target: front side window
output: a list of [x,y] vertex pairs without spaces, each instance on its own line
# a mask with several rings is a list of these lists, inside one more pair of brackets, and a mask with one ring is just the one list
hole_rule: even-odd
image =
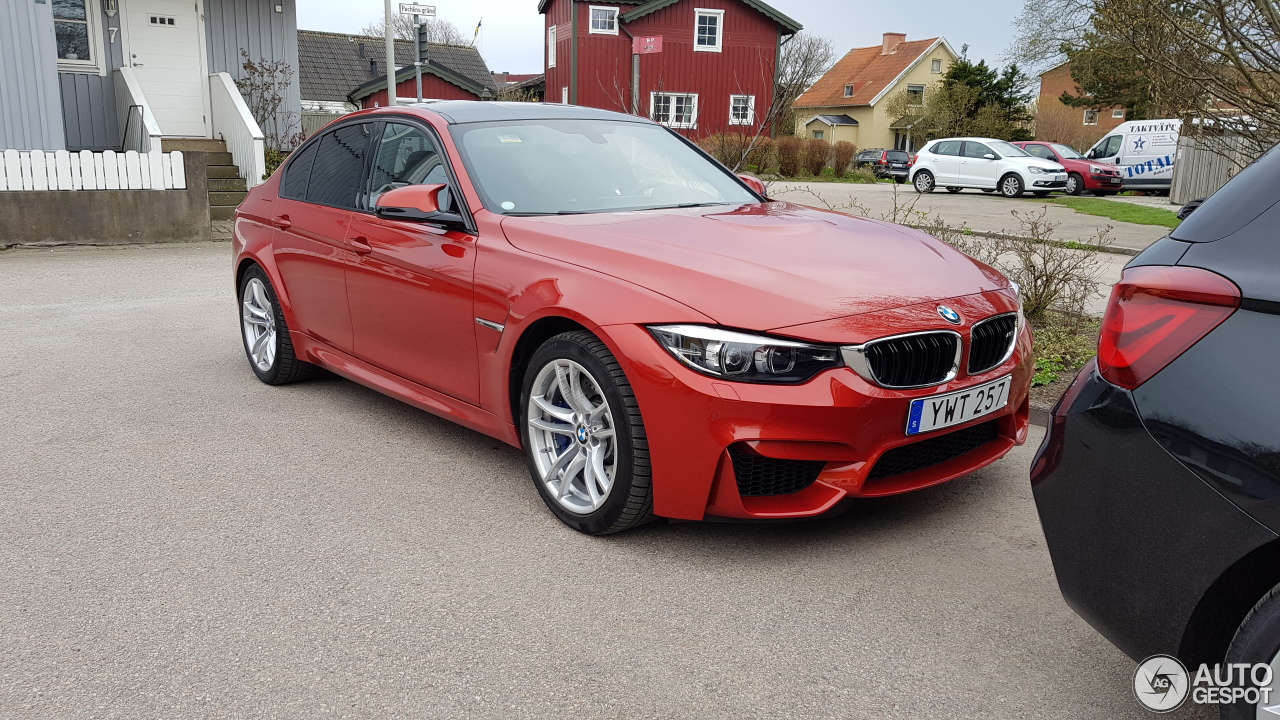
[[548,30],[548,47],[547,52],[548,64],[548,68],[556,68],[557,36],[557,26],[553,25]]
[[1052,150],[1042,145],[1031,144],[1025,146],[1024,149],[1030,154],[1037,157],[1049,160],[1055,160],[1057,159]]
[[590,6],[590,27],[589,32],[592,34],[601,34],[618,35],[617,21],[618,13],[618,8],[612,7]]
[[90,14],[87,0],[53,0],[52,6],[58,60],[63,63],[76,64],[90,64],[94,62],[91,50],[91,41]]
[[354,209],[357,205],[369,135],[371,128],[369,122],[341,127],[322,136],[310,173],[306,199],[311,203]]
[[740,95],[731,96],[730,119],[730,125],[751,125],[754,121],[754,96]]
[[922,105],[924,100],[924,95],[925,89],[924,85],[907,85],[906,90],[909,105]]
[[1105,142],[1099,145],[1099,150],[1096,157],[1103,158],[1107,158],[1115,156],[1119,153],[1123,140],[1123,136],[1118,135],[1108,137]]
[[[410,185],[450,184],[445,158],[441,155],[433,138],[424,129],[406,124],[389,122],[385,126],[376,150],[369,186],[370,207],[374,206],[378,197],[391,190]],[[440,209],[445,212],[453,212],[452,197],[447,189],[439,194]]]
[[720,52],[722,48],[722,39],[724,10],[698,9],[695,12],[696,22],[694,51]]
[[1099,111],[1096,109],[1086,109],[1084,112],[1083,125],[1097,125],[1099,121]]
[[487,209],[504,215],[543,215],[617,212],[699,205],[740,205],[759,201],[727,171],[663,128],[646,123],[599,120],[553,120],[549,119],[461,124],[450,127],[468,172]]
[[1000,156],[1007,157],[1030,157],[1029,153],[1020,148],[1005,141],[1001,141],[997,140],[990,143],[988,147]]
[[652,97],[652,104],[651,119],[672,128],[696,128],[697,122],[697,94],[690,94],[654,93]]
[[1082,156],[1072,148],[1061,144],[1053,144],[1052,146],[1059,156],[1068,159],[1082,159]]
[[986,145],[976,142],[968,141],[964,143],[963,153],[963,157],[972,158],[982,158],[988,154],[995,154]]

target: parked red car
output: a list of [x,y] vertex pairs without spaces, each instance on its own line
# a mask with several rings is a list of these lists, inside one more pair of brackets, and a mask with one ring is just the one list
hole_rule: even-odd
[[1069,174],[1064,192],[1071,195],[1079,195],[1086,191],[1101,196],[1117,194],[1123,189],[1123,179],[1120,171],[1116,166],[1099,163],[1089,160],[1071,148],[1065,145],[1040,141],[1024,141],[1011,143],[1032,155],[1059,163],[1067,169]]
[[796,518],[826,514],[846,498],[890,495],[941,483],[992,463],[1027,438],[1032,337],[1021,316],[1019,292],[1004,276],[922,233],[891,224],[767,200],[759,180],[736,177],[680,136],[644,118],[562,105],[444,102],[357,112],[335,122],[302,145],[267,182],[253,189],[236,213],[233,251],[245,349],[254,372],[266,384],[292,383],[325,369],[525,450],[533,483],[553,513],[584,533],[617,532],[654,518]]

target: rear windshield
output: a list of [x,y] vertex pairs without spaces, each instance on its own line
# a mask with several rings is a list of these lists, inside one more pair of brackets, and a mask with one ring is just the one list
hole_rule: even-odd
[[1280,154],[1273,148],[1252,164],[1240,172],[1208,199],[1170,234],[1175,239],[1192,242],[1213,242],[1235,233],[1256,219],[1280,199]]
[[887,152],[887,159],[890,161],[907,161],[909,158],[908,153],[902,151],[894,150]]

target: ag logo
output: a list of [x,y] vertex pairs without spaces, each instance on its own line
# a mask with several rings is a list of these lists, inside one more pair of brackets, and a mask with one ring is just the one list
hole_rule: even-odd
[[953,324],[961,324],[961,317],[958,312],[947,306],[942,305],[937,308],[938,314],[947,321]]
[[1189,687],[1187,671],[1180,661],[1168,655],[1155,655],[1143,661],[1136,669],[1133,680],[1133,687],[1136,698],[1145,708],[1158,713],[1170,712],[1180,707],[1187,698]]

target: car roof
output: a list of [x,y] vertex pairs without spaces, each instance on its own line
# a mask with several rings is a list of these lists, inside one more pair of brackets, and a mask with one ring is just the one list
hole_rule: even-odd
[[949,137],[945,138],[940,138],[930,141],[934,143],[944,141],[964,141],[987,142],[1007,142],[995,138],[973,137]]
[[436,114],[451,124],[462,124],[480,122],[559,119],[583,119],[619,121],[650,124],[655,124],[650,119],[599,109],[552,103],[499,102],[489,101],[457,101],[452,100],[415,103],[394,108],[385,108],[386,111],[403,110],[407,108],[425,110]]

